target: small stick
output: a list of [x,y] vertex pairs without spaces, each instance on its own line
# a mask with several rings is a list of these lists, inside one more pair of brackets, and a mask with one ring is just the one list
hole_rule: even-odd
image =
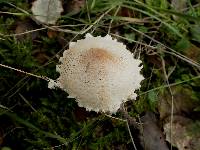
[[31,73],[26,72],[22,70],[11,67],[0,63],[0,66],[6,68],[17,71],[18,72],[31,76],[41,79],[45,80],[49,82],[50,81],[51,81],[53,80],[45,76],[36,75]]

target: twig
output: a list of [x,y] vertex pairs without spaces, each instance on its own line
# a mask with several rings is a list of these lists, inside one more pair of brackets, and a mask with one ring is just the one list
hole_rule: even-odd
[[168,53],[181,59],[189,63],[189,64],[194,66],[198,68],[199,70],[200,68],[200,64],[196,62],[181,54],[177,52],[171,48],[154,39],[142,32],[130,26],[129,26],[133,31],[137,32],[146,37],[159,44],[167,49],[168,49],[172,52],[167,51],[162,49],[163,52]]
[[172,83],[168,85],[165,85],[154,88],[145,92],[140,93],[139,96],[149,93],[149,92],[158,90],[169,87],[176,86],[180,84],[186,83],[193,80],[200,79],[200,76],[196,76],[196,77],[186,80],[180,81],[181,82]]
[[24,100],[26,104],[30,106],[30,107],[34,112],[38,112],[37,111],[29,102],[23,95],[19,93],[19,95],[22,99],[23,100]]
[[121,109],[120,107],[120,111],[122,114],[126,119],[126,123],[129,134],[131,138],[132,143],[134,148],[134,150],[137,150],[137,148],[134,141],[130,128],[130,125],[137,129],[139,129],[139,127],[134,118],[132,118],[124,108],[124,106],[123,104]]
[[14,68],[3,64],[0,64],[0,66],[6,68],[17,71],[18,72],[31,76],[42,79],[48,81],[48,82],[52,80],[52,79],[49,78],[45,76],[36,75],[31,73],[26,72],[19,69]]
[[[173,119],[174,107],[174,98],[172,90],[170,86],[168,86],[170,94],[171,94],[171,108],[170,123],[170,141],[171,141],[170,145],[170,149],[172,150],[173,146],[172,148],[172,139],[173,141],[172,136],[173,125],[172,127],[173,123]],[[165,62],[162,56],[161,57],[162,63],[164,75],[166,80],[167,85],[169,85],[168,75],[167,75],[165,67]]]
[[131,140],[133,144],[135,150],[137,150],[137,148],[133,139],[130,129],[128,122],[128,120],[126,120],[126,124],[128,129],[129,134],[131,138]]
[[20,33],[16,34],[12,34],[4,35],[0,33],[1,36],[5,37],[18,36],[30,33],[42,30],[45,30],[47,28],[38,28],[40,29],[36,29],[27,31]]
[[116,34],[110,33],[110,35],[120,38],[126,40],[139,44],[150,48],[152,49],[156,49],[156,47],[149,45],[146,44],[138,41],[136,41],[132,39],[127,38]]

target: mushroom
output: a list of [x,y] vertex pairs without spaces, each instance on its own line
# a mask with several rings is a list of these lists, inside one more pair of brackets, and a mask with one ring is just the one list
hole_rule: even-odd
[[134,58],[132,53],[126,49],[126,46],[116,40],[117,39],[113,40],[111,36],[107,35],[104,37],[99,36],[95,37],[89,34],[86,34],[86,38],[75,42],[70,42],[69,49],[64,51],[63,55],[60,59],[60,64],[56,66],[56,70],[60,73],[60,77],[55,82],[51,81],[49,83],[49,88],[52,88],[56,86],[62,89],[68,93],[70,97],[75,98],[78,103],[79,107],[85,107],[88,111],[92,110],[98,112],[105,112],[116,113],[120,107],[121,103],[131,99],[135,99],[137,95],[135,92],[135,90],[140,88],[140,82],[144,79],[140,72],[142,66],[139,67],[141,60]]

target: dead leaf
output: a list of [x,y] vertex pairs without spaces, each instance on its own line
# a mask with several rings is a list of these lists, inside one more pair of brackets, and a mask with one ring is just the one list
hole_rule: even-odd
[[67,44],[68,44],[68,40],[62,35],[58,34],[60,35],[57,37],[58,42],[62,47],[63,48],[65,49]]
[[[188,114],[192,112],[197,105],[198,107],[197,101],[193,99],[192,94],[193,94],[191,89],[189,87],[177,86],[175,87],[171,87],[172,91],[174,95],[174,108],[173,113],[177,115]],[[160,97],[160,100],[158,104],[158,110],[160,115],[160,119],[162,120],[169,116],[170,116],[171,112],[171,96],[169,92],[167,91],[165,91],[162,95],[158,96]]]
[[155,115],[153,113],[149,112],[148,112],[141,118],[142,124],[142,129],[140,129],[141,135],[143,136],[140,136],[141,144],[145,150],[158,150],[156,149],[163,150],[169,150],[169,149],[166,144],[164,136],[160,128],[158,127]]
[[171,4],[174,8],[176,11],[181,12],[187,7],[187,0],[180,0],[182,1],[178,0],[171,0]]
[[39,35],[39,32],[38,31],[28,32],[35,29],[34,28],[32,24],[28,21],[24,21],[22,22],[18,22],[15,30],[15,34],[17,34],[16,37],[17,40],[20,41],[26,40],[27,38],[32,40],[36,39]]
[[84,0],[71,0],[67,2],[66,9],[68,14],[73,15],[74,15],[80,12],[82,8],[84,8],[86,1]]
[[40,64],[44,64],[46,62],[50,59],[48,55],[47,57],[47,55],[44,51],[36,49],[37,50],[33,50],[32,54],[35,59],[36,57],[36,59]]
[[57,20],[60,16],[60,15],[63,10],[62,4],[60,0],[37,0],[32,4],[32,8],[31,9],[35,19],[40,22],[42,23],[49,24],[55,24]]
[[200,62],[200,48],[196,46],[193,44],[191,44],[191,45],[188,49],[184,50],[183,54],[189,58],[195,61]]
[[200,132],[196,131],[194,132],[190,132],[195,125],[195,122],[192,120],[188,118],[180,116],[174,116],[173,122],[172,125],[172,139],[170,138],[171,136],[171,130],[170,119],[168,119],[168,122],[164,124],[164,131],[166,135],[166,140],[172,144],[174,146],[178,148],[178,150],[199,150],[200,148]]
[[117,16],[128,17],[134,17],[137,16],[133,13],[135,13],[133,10],[123,7],[122,6],[117,15]]
[[160,57],[157,56],[159,55],[148,55],[148,60],[147,58],[148,63],[153,64],[156,69],[158,69],[162,68],[162,65]]
[[49,38],[54,38],[58,36],[58,32],[57,31],[51,30],[49,29],[47,32],[47,34]]
[[[174,6],[174,9],[178,12],[183,12],[183,11],[187,6],[187,0],[171,0],[171,4],[173,8]],[[173,15],[174,20],[179,20],[177,19],[180,18],[175,15]]]

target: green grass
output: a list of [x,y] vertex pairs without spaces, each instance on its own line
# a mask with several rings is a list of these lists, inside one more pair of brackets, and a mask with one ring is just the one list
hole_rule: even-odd
[[[27,3],[22,0],[12,1],[0,0],[0,63],[26,71],[38,75],[46,76],[55,80],[59,75],[56,71],[55,67],[58,62],[58,56],[62,56],[63,50],[67,48],[70,41],[75,41],[84,37],[86,32],[90,32],[94,35],[105,35],[109,32],[114,37],[126,44],[128,49],[133,52],[142,59],[144,68],[142,71],[145,79],[142,83],[142,88],[138,92],[139,96],[135,102],[127,103],[130,109],[129,114],[133,117],[139,116],[148,111],[158,112],[157,104],[161,95],[169,90],[166,77],[163,70],[164,69],[169,76],[168,81],[175,89],[177,85],[189,87],[191,97],[200,97],[198,89],[200,84],[200,49],[198,48],[200,44],[200,8],[195,0],[188,1],[187,7],[183,12],[173,9],[167,0],[145,0],[144,2],[140,0],[87,0],[87,5],[78,13],[74,15],[63,12],[61,17],[57,23],[57,27],[52,28],[37,24],[31,19],[31,3]],[[55,90],[48,89],[47,82],[38,78],[27,76],[19,72],[0,67],[0,140],[0,148],[5,147],[9,147],[13,149],[53,149],[86,149],[133,149],[131,139],[125,123],[119,120],[109,118],[103,114],[98,114],[79,108],[74,100],[67,98],[67,94],[59,89]],[[14,32],[19,23],[27,23],[32,25],[32,32],[37,34],[33,41],[31,38],[33,35],[26,32],[20,41]],[[137,135],[133,135],[136,142],[136,146],[140,148]],[[118,113],[114,116],[121,118],[121,114]],[[197,105],[195,110],[199,112],[199,105]],[[193,99],[200,104],[200,100]],[[165,64],[165,69],[163,67],[162,60]],[[52,38],[49,34],[53,34]]]

